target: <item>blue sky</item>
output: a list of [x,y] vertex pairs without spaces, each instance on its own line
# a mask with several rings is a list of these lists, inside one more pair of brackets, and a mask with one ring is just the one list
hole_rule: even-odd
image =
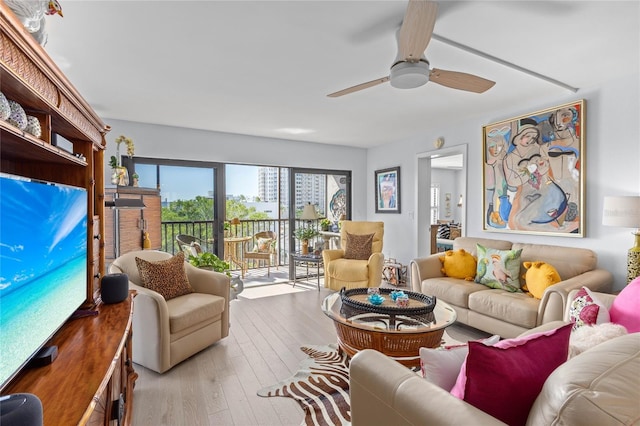
[[[207,196],[213,188],[213,174],[211,169],[202,169],[189,167],[161,166],[162,196],[164,201],[174,201],[178,199],[192,199],[198,196]],[[258,166],[226,165],[226,189],[227,195],[244,195],[250,198],[258,196]],[[136,170],[140,176],[140,187],[155,187],[155,166],[136,165]]]

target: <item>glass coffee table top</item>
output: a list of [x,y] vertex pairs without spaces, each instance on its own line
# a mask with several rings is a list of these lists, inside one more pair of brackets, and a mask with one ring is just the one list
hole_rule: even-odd
[[383,331],[389,333],[421,333],[443,329],[454,323],[457,317],[455,310],[445,302],[437,300],[432,312],[428,314],[416,315],[404,315],[401,311],[390,313],[364,312],[343,304],[340,293],[336,292],[326,297],[322,304],[322,311],[334,321],[359,329],[373,331]]

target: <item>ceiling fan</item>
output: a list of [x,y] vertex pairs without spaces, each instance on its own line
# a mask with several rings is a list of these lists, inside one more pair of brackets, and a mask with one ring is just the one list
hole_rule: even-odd
[[409,2],[402,25],[397,34],[398,44],[398,54],[390,70],[390,75],[344,89],[327,95],[329,97],[338,97],[388,82],[395,88],[409,89],[421,86],[431,81],[447,87],[478,93],[482,93],[494,86],[495,82],[467,73],[432,68],[424,55],[426,49],[432,37],[437,13],[437,3],[423,0],[409,0]]

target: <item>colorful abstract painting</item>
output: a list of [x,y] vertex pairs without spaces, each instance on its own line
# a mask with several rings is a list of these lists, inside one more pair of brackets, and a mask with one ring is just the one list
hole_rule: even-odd
[[483,190],[483,229],[487,231],[547,234],[562,236],[584,237],[585,211],[584,204],[585,182],[584,170],[585,136],[585,104],[584,99],[484,126],[483,131]]

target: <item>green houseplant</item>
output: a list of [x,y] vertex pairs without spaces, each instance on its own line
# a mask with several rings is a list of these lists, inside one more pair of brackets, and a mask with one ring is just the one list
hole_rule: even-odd
[[320,225],[322,230],[327,232],[332,224],[332,223],[328,218],[324,218],[320,220]]
[[309,239],[313,238],[320,234],[316,229],[309,227],[300,227],[302,228],[297,228],[294,232],[295,237],[301,240],[301,250],[302,254],[308,254],[308,247]]
[[230,267],[229,263],[221,259],[216,255],[212,253],[208,252],[202,252],[195,256],[190,254],[189,259],[189,263],[194,266],[199,268],[208,269],[212,270],[217,272],[224,273],[231,278],[231,274],[229,271]]

